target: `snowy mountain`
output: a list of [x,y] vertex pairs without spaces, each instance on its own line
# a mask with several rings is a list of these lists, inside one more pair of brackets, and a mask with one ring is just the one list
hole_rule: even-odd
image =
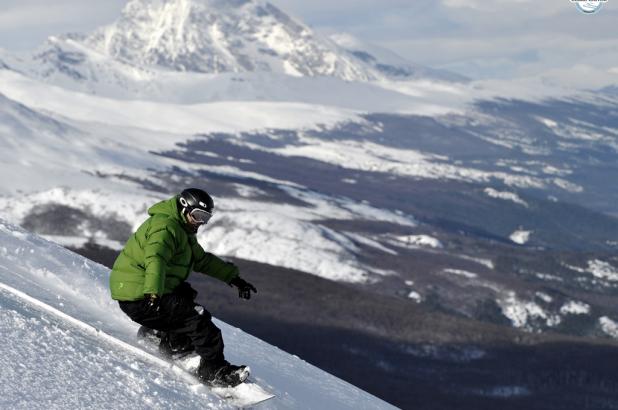
[[154,66],[173,70],[209,73],[259,71],[277,72],[297,76],[328,75],[345,79],[366,81],[375,77],[371,72],[357,62],[342,55],[334,44],[312,32],[307,26],[289,16],[271,4],[263,1],[175,0],[133,0],[128,3],[117,22],[92,34],[82,40],[85,44],[102,53],[124,62],[143,67]]
[[[128,408],[150,408],[154,407],[177,408],[234,408],[192,379],[185,377],[183,373],[143,352],[135,340],[137,325],[129,320],[110,298],[107,286],[109,270],[14,226],[0,220],[0,342],[0,363],[3,369],[0,378],[3,388],[0,404],[4,408]],[[271,390],[277,397],[258,406],[265,409],[302,408],[357,409],[389,409],[394,407],[268,344],[222,322],[217,321],[224,334],[227,354],[232,361],[247,363],[252,369],[256,381]]]
[[[330,76],[349,81],[369,81],[391,77],[401,79],[417,77],[421,70],[394,69],[389,72],[387,64],[380,65],[373,56],[370,62],[366,57],[347,52],[328,38],[315,33],[300,21],[292,18],[271,4],[260,0],[234,1],[202,0],[133,0],[128,3],[117,21],[90,34],[70,34],[52,38],[31,57],[23,57],[39,67],[35,70],[44,77],[60,74],[78,80],[96,81],[100,77],[99,70],[111,71],[118,76],[130,75],[148,76],[148,69],[201,73],[231,73],[264,72],[301,77]],[[19,68],[24,62],[15,61],[13,65]],[[442,75],[443,79],[455,79],[455,76]],[[430,69],[423,74],[431,75]]]

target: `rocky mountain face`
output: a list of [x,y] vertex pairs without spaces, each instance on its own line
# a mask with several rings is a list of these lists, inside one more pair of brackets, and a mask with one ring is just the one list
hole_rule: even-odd
[[342,55],[334,44],[312,32],[307,26],[289,16],[271,4],[261,1],[133,0],[127,4],[119,20],[113,24],[97,31],[83,40],[84,44],[104,54],[124,62],[143,67],[153,66],[172,70],[208,73],[257,71],[268,71],[300,76],[314,76],[318,75],[335,76],[345,79],[366,81],[376,77],[366,67]]

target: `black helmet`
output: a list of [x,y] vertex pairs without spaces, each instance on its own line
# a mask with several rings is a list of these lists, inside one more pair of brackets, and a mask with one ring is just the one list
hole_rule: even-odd
[[206,224],[212,216],[214,209],[214,201],[208,193],[200,189],[194,188],[188,188],[181,192],[178,198],[178,202],[181,209],[182,213],[191,215],[192,219],[201,224]]

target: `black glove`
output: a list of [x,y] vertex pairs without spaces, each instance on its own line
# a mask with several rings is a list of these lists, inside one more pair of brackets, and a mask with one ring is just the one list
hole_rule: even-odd
[[145,294],[145,306],[148,311],[157,313],[159,312],[160,304],[160,300],[157,294]]
[[238,276],[230,281],[230,286],[234,286],[238,288],[240,298],[250,299],[251,295],[251,291],[257,294],[257,289],[251,284]]

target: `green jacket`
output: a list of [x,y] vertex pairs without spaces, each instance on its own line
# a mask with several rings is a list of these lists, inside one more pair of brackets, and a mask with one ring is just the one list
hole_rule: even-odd
[[186,280],[192,270],[212,276],[228,283],[238,275],[238,267],[204,251],[197,241],[195,235],[187,230],[185,218],[178,209],[176,196],[168,200],[157,203],[148,210],[150,216],[129,239],[124,248],[114,263],[110,278],[111,297],[116,300],[129,301],[143,299],[145,294],[163,295],[171,292],[182,282]]

